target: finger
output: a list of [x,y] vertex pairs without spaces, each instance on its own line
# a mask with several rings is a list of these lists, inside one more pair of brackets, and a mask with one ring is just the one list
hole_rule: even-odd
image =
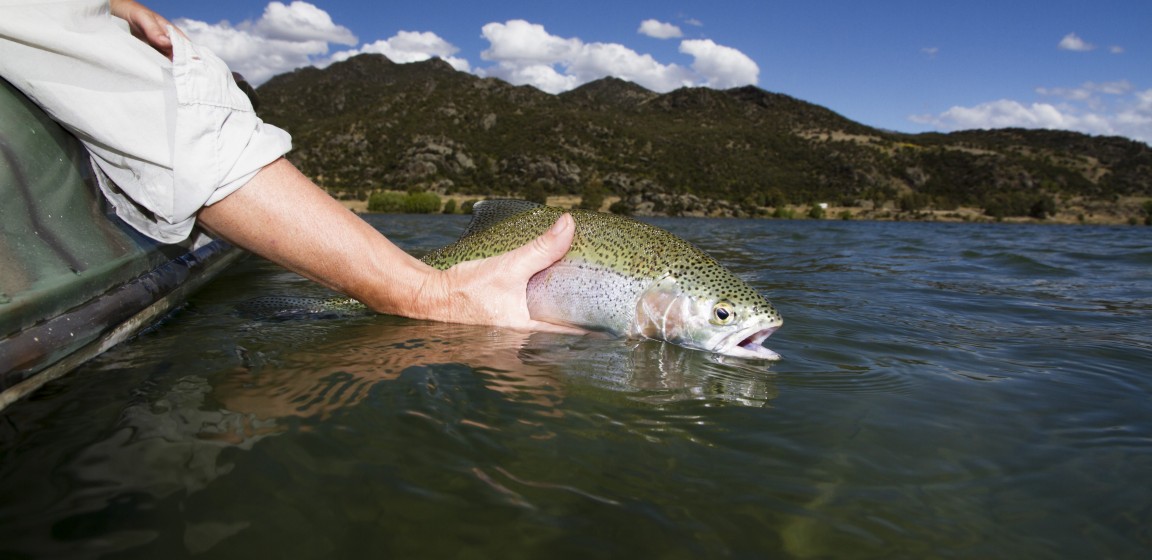
[[155,46],[160,47],[171,47],[171,39],[168,32],[168,26],[160,24],[162,22],[154,22],[154,23],[147,32],[151,43]]
[[171,59],[172,55],[172,43],[169,34],[169,28],[176,29],[166,19],[159,15],[151,12],[144,12],[133,19],[138,32],[137,36],[162,54]]
[[145,33],[150,44],[159,50],[166,50],[170,51],[172,45],[168,30],[170,24],[159,15],[149,18],[144,18],[145,23],[142,26]]
[[530,276],[550,266],[560,259],[568,252],[575,234],[575,224],[572,215],[565,213],[544,233],[525,245],[506,254],[511,261],[514,273],[518,273],[523,276]]

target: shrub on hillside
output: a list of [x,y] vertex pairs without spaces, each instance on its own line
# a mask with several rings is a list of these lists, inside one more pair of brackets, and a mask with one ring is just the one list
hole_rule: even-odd
[[410,193],[404,197],[402,208],[404,213],[415,214],[428,214],[440,212],[441,207],[441,202],[439,198],[435,193],[427,192],[417,192],[415,193]]
[[391,192],[373,193],[369,199],[368,210],[372,212],[389,213],[404,213],[423,214],[440,212],[442,202],[436,194],[428,192],[414,192],[406,194]]
[[382,192],[373,194],[369,197],[368,206],[369,212],[394,213],[399,213],[403,211],[403,206],[404,200],[407,195],[393,192]]

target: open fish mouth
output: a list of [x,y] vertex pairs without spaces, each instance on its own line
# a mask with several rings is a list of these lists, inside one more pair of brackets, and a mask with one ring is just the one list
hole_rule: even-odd
[[[763,346],[764,341],[780,327],[778,325],[756,331],[742,338],[735,344],[722,344],[716,353],[743,358],[750,358],[770,360],[778,360],[782,357],[777,353]],[[728,339],[733,340],[742,333],[738,333]]]

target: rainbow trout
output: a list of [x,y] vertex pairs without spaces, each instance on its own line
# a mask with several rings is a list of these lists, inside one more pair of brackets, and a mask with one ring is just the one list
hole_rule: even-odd
[[662,229],[617,215],[581,210],[568,211],[521,200],[488,200],[474,205],[472,222],[456,242],[427,254],[422,260],[435,268],[446,269],[461,262],[494,256],[522,246],[547,230],[565,212],[571,213],[577,226],[570,250],[561,260],[532,277],[527,288],[528,306],[532,319],[634,338],[648,338],[729,356],[775,360],[781,356],[763,346],[764,341],[783,324],[780,315],[770,302],[700,249]]

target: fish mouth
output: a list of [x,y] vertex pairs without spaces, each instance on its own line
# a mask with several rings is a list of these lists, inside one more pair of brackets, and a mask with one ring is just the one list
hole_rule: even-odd
[[[772,334],[779,329],[779,325],[757,330],[742,338],[737,338],[743,333],[736,333],[732,336],[727,338],[716,352],[722,354],[736,357],[762,359],[775,361],[782,358],[779,354],[763,346],[763,342]],[[737,344],[728,344],[732,340],[738,340]]]

